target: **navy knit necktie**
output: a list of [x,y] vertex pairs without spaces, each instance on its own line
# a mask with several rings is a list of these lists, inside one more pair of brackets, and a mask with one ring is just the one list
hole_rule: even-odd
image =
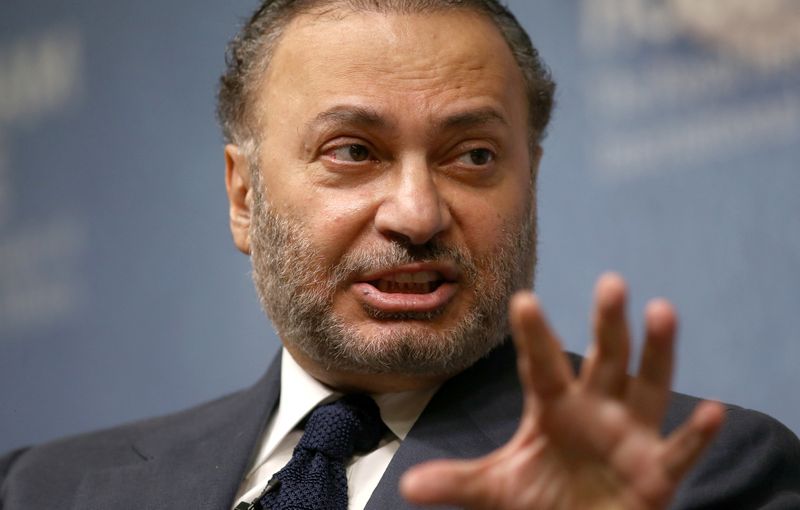
[[369,396],[353,394],[345,396],[337,401],[315,408],[308,418],[303,435],[295,448],[291,459],[284,468],[274,475],[258,502],[264,510],[347,510],[348,500],[345,466],[354,453],[368,452],[375,448],[383,435],[385,430],[378,407]]

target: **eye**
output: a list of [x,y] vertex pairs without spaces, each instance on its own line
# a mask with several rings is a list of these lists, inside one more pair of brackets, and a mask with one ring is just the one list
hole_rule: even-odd
[[473,149],[459,156],[458,162],[472,166],[484,166],[494,161],[495,154],[491,150],[484,148],[476,148],[478,149]]
[[348,144],[337,147],[326,152],[325,155],[332,160],[335,161],[350,163],[368,161],[372,155],[369,149],[365,145],[359,144]]

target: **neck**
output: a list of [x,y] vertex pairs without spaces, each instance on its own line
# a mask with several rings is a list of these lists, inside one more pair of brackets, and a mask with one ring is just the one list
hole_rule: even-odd
[[337,391],[345,393],[357,393],[380,394],[429,389],[439,385],[455,374],[438,375],[434,376],[428,375],[413,375],[382,373],[377,374],[325,369],[298,350],[290,346],[285,347],[297,364],[318,381]]

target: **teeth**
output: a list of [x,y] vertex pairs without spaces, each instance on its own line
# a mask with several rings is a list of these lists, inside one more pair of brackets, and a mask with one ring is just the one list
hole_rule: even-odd
[[433,292],[436,285],[444,279],[438,271],[417,271],[415,272],[400,272],[387,275],[379,280],[372,283],[379,291],[389,293],[400,293],[421,294]]
[[415,283],[426,283],[436,281],[440,279],[440,275],[436,272],[426,271],[421,271],[423,272],[412,273],[413,278]]
[[413,282],[401,282],[383,279],[380,279],[375,285],[380,292],[389,293],[404,293],[423,294],[432,292],[433,288],[430,282],[417,283]]
[[411,272],[397,273],[386,276],[384,280],[402,283],[426,283],[436,281],[440,279],[440,277],[438,273],[434,271],[420,271],[416,272]]

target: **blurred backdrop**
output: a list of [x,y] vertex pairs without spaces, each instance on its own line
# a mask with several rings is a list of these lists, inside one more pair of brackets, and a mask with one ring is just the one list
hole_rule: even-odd
[[[0,450],[175,410],[247,385],[258,378],[279,344],[260,310],[250,282],[248,260],[234,249],[228,233],[221,136],[214,120],[214,95],[226,43],[256,2],[205,0],[110,2],[95,0],[4,0],[0,5]],[[664,296],[675,302],[682,316],[676,390],[735,402],[773,415],[800,432],[800,344],[797,324],[800,300],[800,3],[789,0],[542,0],[510,2],[559,81],[558,108],[545,147],[540,179],[540,263],[535,285],[567,347],[582,353],[589,339],[588,313],[594,279],[605,269],[621,271],[630,281],[635,328],[641,329],[640,313],[649,297]]]

